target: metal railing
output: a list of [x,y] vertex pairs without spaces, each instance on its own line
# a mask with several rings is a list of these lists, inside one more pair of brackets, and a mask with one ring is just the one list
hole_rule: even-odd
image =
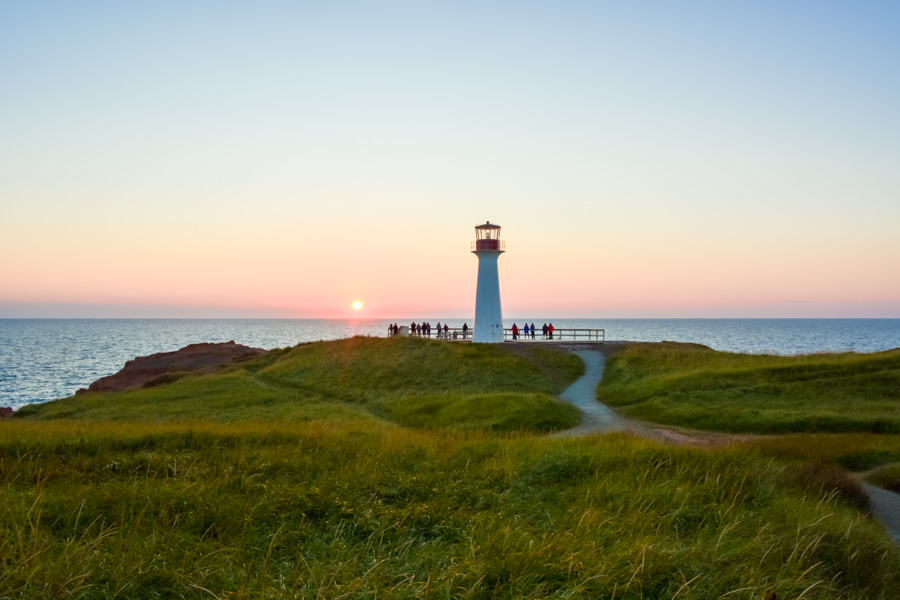
[[[427,337],[436,339],[459,340],[466,340],[471,341],[473,332],[473,328],[468,328],[465,330],[460,327],[449,327],[445,332],[442,327],[440,331],[435,327],[430,334],[422,333],[415,333],[409,332],[408,335],[412,337]],[[408,329],[408,325],[404,327]]]
[[470,248],[472,252],[479,251],[498,251],[505,252],[505,240],[476,240],[471,242]]
[[[597,341],[601,342],[605,341],[605,329],[585,329],[563,328],[554,328],[553,332],[545,335],[541,329],[538,329],[532,333],[530,330],[527,338],[528,341],[544,340],[549,341],[569,340],[574,341]],[[507,340],[512,340],[512,329],[504,329],[504,338]],[[519,328],[518,338],[525,341],[526,337],[522,328]]]
[[[552,334],[545,335],[540,328],[534,332],[533,338],[530,330],[526,339],[523,329],[519,329],[518,341],[576,341],[605,342],[605,329],[589,329],[555,328]],[[444,339],[452,341],[471,341],[473,336],[474,328],[464,330],[460,327],[449,327],[446,331],[434,329],[429,335],[419,333],[417,337],[430,337],[436,339]],[[512,329],[504,329],[504,339],[512,342]],[[411,337],[418,334],[410,333]]]

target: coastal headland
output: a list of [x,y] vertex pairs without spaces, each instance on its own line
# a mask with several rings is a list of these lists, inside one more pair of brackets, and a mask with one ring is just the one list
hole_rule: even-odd
[[[459,597],[463,598],[596,597],[900,598],[900,549],[870,513],[868,497],[858,481],[887,490],[900,480],[900,419],[897,395],[900,351],[794,356],[737,355],[688,344],[607,343],[602,346],[602,381],[581,355],[597,351],[540,344],[456,344],[426,339],[349,338],[257,353],[192,369],[175,355],[131,362],[132,376],[144,364],[149,379],[24,408],[2,424],[0,443],[0,568],[0,597],[110,597],[148,594],[187,597]],[[564,399],[578,381],[617,417],[652,430],[668,430],[689,438],[686,443],[623,431],[570,436],[583,422],[583,412]]]

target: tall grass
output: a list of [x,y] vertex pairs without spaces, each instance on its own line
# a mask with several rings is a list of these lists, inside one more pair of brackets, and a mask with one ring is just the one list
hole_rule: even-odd
[[900,433],[900,349],[870,354],[819,354],[796,356],[747,355],[716,352],[701,346],[666,343],[637,345],[611,357],[598,392],[600,400],[615,407],[624,414],[649,421],[717,431],[768,433],[811,432],[849,432]]
[[0,598],[618,598],[803,598],[900,599],[900,551],[869,518],[833,486],[833,475],[771,457],[774,450],[672,448],[622,435],[553,439],[532,435],[564,426],[566,416],[550,398],[582,371],[579,359],[554,351],[443,344],[422,340],[354,339],[279,350],[224,374],[180,380],[148,390],[72,398],[23,411],[25,417],[0,424]]
[[873,523],[837,497],[797,483],[778,464],[737,450],[715,452],[664,447],[622,436],[562,440],[472,432],[419,432],[385,424],[361,428],[348,424],[79,424],[10,422],[0,446],[0,597],[46,598],[179,597],[309,598],[338,597],[523,598],[527,597],[708,598],[734,593],[737,597],[872,598],[900,598],[900,555]]
[[821,462],[835,465],[851,471],[865,471],[890,463],[900,463],[900,436],[854,433],[850,434],[800,434],[796,435],[758,438],[745,441],[745,445],[767,455],[786,460],[796,460]]

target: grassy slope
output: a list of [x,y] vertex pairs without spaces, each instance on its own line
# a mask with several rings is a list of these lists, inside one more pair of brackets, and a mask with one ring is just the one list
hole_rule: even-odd
[[[0,424],[0,596],[32,598],[192,597],[516,598],[533,597],[598,598],[762,598],[900,598],[900,554],[875,524],[834,493],[821,476],[735,449],[713,451],[665,447],[621,436],[555,440],[495,430],[534,429],[534,417],[519,416],[498,427],[495,409],[479,411],[495,396],[520,402],[558,392],[579,370],[562,354],[411,340],[350,340],[288,348],[218,377],[189,379],[141,392],[68,399],[32,409],[30,417]],[[432,431],[400,428],[395,422],[409,422]],[[459,430],[441,425],[469,419]]]
[[404,425],[433,428],[551,431],[576,425],[581,417],[574,407],[553,398],[583,372],[583,362],[570,354],[535,347],[516,354],[491,345],[452,344],[416,338],[357,338],[308,344],[271,352],[226,373],[200,377],[186,377],[164,386],[127,392],[94,394],[28,407],[19,412],[22,418],[135,421],[140,420],[209,420],[227,422],[276,419],[280,421],[384,419]]
[[792,471],[735,449],[714,452],[664,447],[620,436],[563,440],[476,432],[416,431],[378,423],[154,424],[66,422],[13,421],[0,440],[0,595],[20,598],[211,597],[201,587],[218,597],[489,598],[561,597],[568,598],[717,598],[736,590],[741,598],[800,598],[872,598],[900,598],[900,555],[877,524]]
[[807,432],[849,432],[900,433],[900,349],[872,354],[819,354],[790,357],[734,354],[714,351],[704,347],[684,344],[646,344],[630,348],[610,358],[598,394],[600,399],[626,415],[654,422],[718,431],[768,433]]

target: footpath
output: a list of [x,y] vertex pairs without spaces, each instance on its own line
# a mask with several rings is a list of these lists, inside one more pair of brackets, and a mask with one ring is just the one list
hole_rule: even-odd
[[[586,368],[585,374],[571,385],[560,395],[561,399],[574,405],[582,411],[582,420],[576,427],[556,433],[553,437],[570,437],[613,432],[630,432],[638,435],[672,443],[702,444],[709,442],[666,429],[651,428],[624,418],[596,399],[596,389],[602,378],[605,365],[605,357],[602,352],[595,350],[569,350],[584,361]],[[900,544],[900,495],[862,482],[862,487],[869,497],[872,515],[883,524],[888,533],[896,542]]]
[[605,358],[602,352],[591,350],[572,350],[571,352],[581,358],[586,366],[585,374],[571,385],[560,395],[561,399],[574,405],[582,411],[582,420],[578,426],[558,433],[557,435],[569,437],[617,431],[629,431],[638,434],[647,434],[650,430],[620,416],[596,399],[596,389],[602,378],[605,365]]

